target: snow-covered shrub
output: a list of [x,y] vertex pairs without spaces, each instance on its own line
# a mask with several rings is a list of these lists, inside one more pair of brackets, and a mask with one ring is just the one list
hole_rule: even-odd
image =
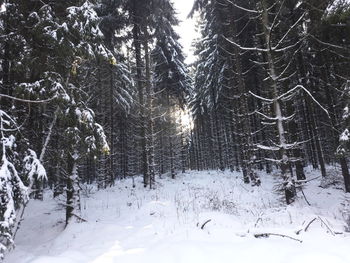
[[37,157],[36,153],[32,150],[28,149],[25,157],[23,161],[24,163],[24,172],[28,181],[29,181],[29,185],[32,185],[33,181],[36,180],[43,180],[47,179],[46,171],[40,161]]
[[218,193],[213,192],[209,198],[209,202],[207,203],[208,207],[207,208],[214,211],[221,211],[222,207],[222,202],[219,197],[218,194]]
[[16,212],[22,202],[26,202],[28,198],[28,194],[27,189],[24,185],[14,165],[8,160],[8,152],[12,151],[15,144],[15,137],[11,135],[5,136],[6,128],[10,126],[13,119],[3,111],[0,110],[1,153],[0,174],[0,259],[3,259],[5,251],[13,245],[13,229],[16,223]]
[[22,182],[13,164],[8,161],[6,157],[4,143],[3,141],[3,154],[1,162],[0,173],[0,258],[3,258],[5,251],[14,244],[13,237],[13,228],[16,223],[16,212],[20,205],[28,200],[28,194],[27,189]]
[[[3,111],[0,110],[0,131],[1,137],[0,144],[1,148],[0,177],[0,259],[4,258],[4,253],[10,249],[14,244],[13,238],[16,231],[17,231],[19,219],[18,214],[22,214],[23,209],[29,198],[30,186],[29,188],[25,186],[9,156],[14,156],[15,138],[12,134],[6,135],[5,132],[13,130],[11,127],[16,125],[14,120],[7,114]],[[29,180],[31,182],[35,176],[38,178],[46,178],[46,173],[44,168],[38,160],[34,151],[28,149],[28,154],[24,160],[24,169]]]

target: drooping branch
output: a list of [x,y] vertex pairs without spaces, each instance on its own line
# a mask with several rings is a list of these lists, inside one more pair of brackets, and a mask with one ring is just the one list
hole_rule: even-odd
[[16,97],[4,94],[1,94],[0,92],[0,97],[2,97],[14,100],[19,102],[28,103],[47,103],[52,101],[58,97],[56,96],[54,96],[48,99],[42,100],[31,100],[23,99]]

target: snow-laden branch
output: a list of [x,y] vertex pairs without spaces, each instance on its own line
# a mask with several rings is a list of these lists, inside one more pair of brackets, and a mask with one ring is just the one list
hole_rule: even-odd
[[[287,71],[290,67],[294,61],[294,59],[293,59],[297,53],[301,50],[302,46],[301,44],[300,47],[295,50],[293,54],[291,59],[290,59],[288,63],[284,68],[282,72],[276,77],[276,80],[278,80],[282,81],[282,78]],[[295,72],[292,73],[292,74],[293,75]]]
[[305,11],[299,18],[288,30],[278,42],[272,49],[275,50],[279,49],[278,48],[286,38],[289,34],[300,22],[304,17],[305,15]]
[[44,100],[31,100],[23,99],[0,93],[0,97],[2,97],[10,99],[21,102],[28,103],[47,103],[57,98],[58,97],[54,96],[51,98]]
[[223,39],[224,39],[231,44],[232,44],[242,50],[249,51],[253,51],[266,52],[269,50],[255,47],[244,47],[233,41],[229,39],[222,35]]
[[272,50],[275,52],[281,52],[283,53],[289,50],[290,49],[294,48],[302,42],[307,37],[303,37],[301,38],[296,42],[295,43],[288,46],[281,48]]
[[283,117],[272,117],[268,116],[265,114],[257,110],[253,113],[256,113],[266,119],[272,121],[278,121],[276,120],[287,121],[292,120],[294,118],[295,114],[289,115],[291,116]]
[[251,91],[249,91],[249,95],[250,94],[260,100],[268,102],[273,103],[274,100],[272,99],[265,98],[258,95],[257,95]]
[[[330,117],[329,113],[313,96],[303,85],[298,85],[284,93],[278,97],[274,99],[270,99],[262,97],[253,93],[254,92],[249,91],[250,94],[259,99],[267,102],[272,103],[275,101],[277,101],[283,99],[299,89],[303,90],[322,110],[326,113],[328,117]],[[263,116],[265,118],[271,120],[276,120],[276,118],[272,118],[261,113],[262,112],[257,112],[258,114]],[[287,120],[288,118],[289,117],[285,118],[282,120]]]
[[264,114],[258,111],[256,111],[257,114],[268,120],[273,121],[275,121],[279,118],[273,117],[271,117]]
[[275,100],[279,100],[290,94],[299,89],[302,89],[316,104],[326,113],[328,117],[330,117],[329,112],[320,104],[306,88],[302,85],[297,85],[292,89],[281,95]]
[[261,12],[256,10],[248,9],[238,5],[232,1],[230,0],[225,0],[229,3],[235,7],[246,12],[256,14],[261,14]]
[[309,36],[321,44],[331,47],[344,50],[347,51],[348,51],[348,48],[336,45],[326,42],[322,41],[313,35],[311,34],[309,34]]
[[[28,179],[30,183],[29,182],[29,187],[31,188],[35,179],[34,177],[35,175],[38,180],[47,180],[47,176],[46,171],[41,162],[37,157],[36,153],[33,150],[29,149],[28,150],[27,154],[23,161],[24,163],[24,169],[26,173]],[[30,192],[33,189],[29,189]]]
[[274,19],[270,28],[269,33],[269,43],[270,41],[269,45],[271,48],[271,34],[273,30],[277,23],[277,19],[279,16],[282,10],[283,5],[284,7],[285,0],[283,0],[283,2],[281,4],[277,13],[274,17]]
[[263,158],[267,161],[274,162],[275,163],[280,164],[284,161],[281,159],[277,159],[267,158]]
[[276,125],[276,122],[266,122],[262,121],[261,124],[266,125],[271,125],[269,126]]
[[279,151],[280,149],[279,147],[275,146],[269,146],[257,144],[256,146],[258,149],[272,151]]
[[[1,121],[2,122],[1,125],[0,129],[2,133],[3,132],[7,131],[7,129],[5,129],[3,123],[4,123],[9,126],[11,125],[11,123],[12,121],[12,123],[16,128],[13,130],[19,130],[19,126],[18,128],[16,121],[10,116],[5,112],[1,110],[0,111],[0,115]],[[9,121],[7,121],[4,119],[4,117],[8,119],[9,120],[11,120]],[[4,137],[4,135],[1,136]]]
[[304,143],[305,142],[293,142],[295,143],[287,144],[287,143],[279,145],[271,146],[269,146],[258,144],[256,146],[258,149],[272,151],[278,151],[282,149],[291,150],[289,149],[294,149],[298,146]]

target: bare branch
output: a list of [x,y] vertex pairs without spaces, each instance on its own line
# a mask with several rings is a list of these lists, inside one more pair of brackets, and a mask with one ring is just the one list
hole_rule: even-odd
[[257,14],[261,14],[261,12],[259,11],[248,9],[238,5],[232,1],[230,0],[226,0],[227,2],[231,4],[235,7],[241,10],[245,11],[249,13]]

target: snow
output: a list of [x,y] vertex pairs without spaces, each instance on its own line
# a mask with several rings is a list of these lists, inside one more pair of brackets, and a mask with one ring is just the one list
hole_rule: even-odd
[[350,4],[350,0],[334,0],[336,1],[331,1],[331,2],[327,8],[327,13],[329,13],[333,12],[336,7],[340,4],[347,5],[345,4]]
[[23,161],[24,165],[24,169],[28,179],[31,183],[34,179],[35,174],[37,178],[39,180],[47,180],[47,176],[46,171],[44,167],[41,163],[39,159],[38,160],[37,155],[33,150],[29,149],[28,148],[28,152],[26,156]]
[[339,142],[345,142],[349,141],[349,134],[350,134],[348,129],[346,128],[342,133],[340,136],[339,140],[341,141]]
[[[16,239],[17,248],[6,257],[5,263],[61,263],[168,262],[250,262],[324,262],[341,263],[350,262],[348,247],[350,240],[350,234],[343,231],[345,223],[342,214],[345,208],[345,197],[342,189],[330,188],[320,188],[320,179],[311,181],[304,187],[304,193],[311,205],[307,205],[301,194],[299,198],[293,205],[285,206],[273,190],[278,178],[261,172],[262,187],[252,187],[243,183],[240,173],[210,171],[208,172],[191,172],[179,175],[175,181],[168,178],[158,179],[157,188],[153,190],[142,188],[142,177],[135,178],[136,188],[132,188],[133,183],[132,179],[120,180],[115,187],[96,192],[87,187],[83,188],[85,193],[81,203],[83,210],[81,216],[88,222],[71,224],[64,230],[64,212],[59,200],[53,200],[46,195],[44,202],[31,201],[28,206],[25,217]],[[303,241],[302,243],[284,237],[255,238],[253,234],[268,233],[284,234]],[[319,175],[315,170],[307,169],[307,178],[313,178]],[[317,218],[308,228],[297,236],[296,231],[303,229],[313,218]],[[329,171],[335,179],[339,170]],[[211,220],[201,229],[204,223]]]

